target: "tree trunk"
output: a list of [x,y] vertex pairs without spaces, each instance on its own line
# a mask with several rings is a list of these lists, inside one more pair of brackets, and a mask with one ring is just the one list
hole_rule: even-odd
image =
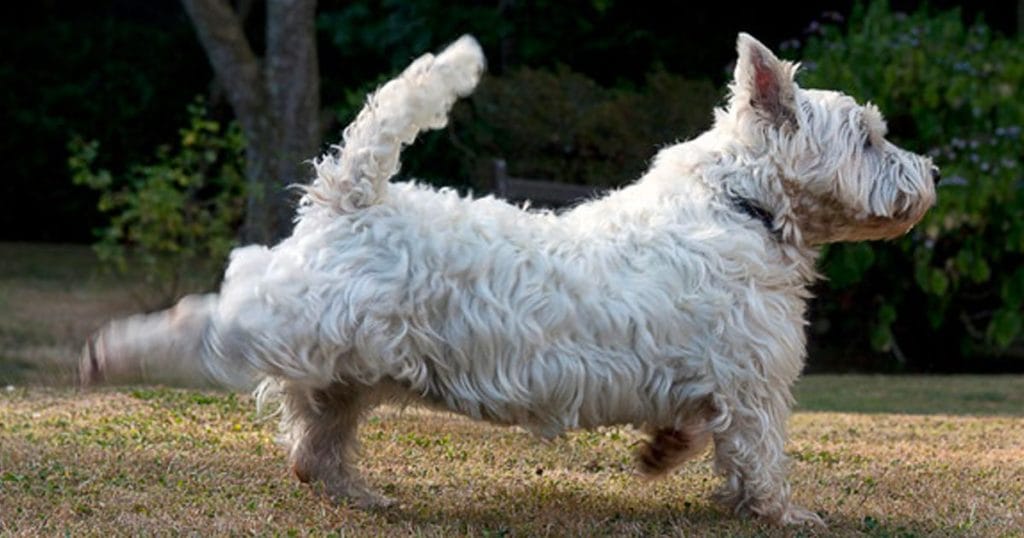
[[1024,0],[1018,0],[1017,5],[1017,24],[1016,31],[1018,36],[1024,36]]
[[290,232],[293,209],[287,185],[306,182],[309,172],[308,160],[316,155],[319,144],[319,80],[315,39],[315,0],[268,0],[266,23],[266,57],[262,64],[253,52],[245,36],[240,18],[225,0],[182,0],[216,75],[219,79],[246,137],[247,208],[242,234],[244,242],[272,244]]

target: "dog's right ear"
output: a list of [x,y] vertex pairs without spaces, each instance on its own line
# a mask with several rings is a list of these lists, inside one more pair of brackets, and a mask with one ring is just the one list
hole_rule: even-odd
[[733,95],[733,107],[749,106],[761,117],[777,127],[790,123],[795,126],[795,94],[796,86],[794,80],[796,66],[792,63],[780,60],[765,46],[748,34],[740,32],[737,42],[738,58],[734,72]]

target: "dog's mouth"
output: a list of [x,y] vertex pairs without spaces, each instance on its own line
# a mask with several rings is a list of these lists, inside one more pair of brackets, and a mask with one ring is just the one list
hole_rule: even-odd
[[852,236],[844,239],[850,241],[895,239],[906,234],[922,219],[929,206],[911,206],[910,208],[900,211],[895,215],[886,217],[880,216],[870,216],[858,222],[852,229]]
[[918,204],[901,210],[892,215],[873,215],[859,216],[847,215],[845,219],[833,217],[831,221],[832,225],[826,228],[816,227],[810,227],[804,232],[809,232],[807,236],[809,243],[814,244],[895,239],[906,234],[922,219],[930,205]]
[[893,206],[897,209],[890,215],[870,215],[857,221],[853,228],[854,236],[848,240],[880,240],[897,238],[909,232],[925,215],[929,209],[935,205],[935,195],[923,195],[918,197],[901,191],[897,196]]
[[871,217],[864,228],[864,237],[857,238],[854,240],[881,240],[897,238],[907,233],[916,223],[920,219],[889,218]]

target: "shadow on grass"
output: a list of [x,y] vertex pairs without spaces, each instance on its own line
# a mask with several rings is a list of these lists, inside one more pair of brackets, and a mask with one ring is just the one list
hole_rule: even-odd
[[[751,521],[737,521],[706,499],[695,502],[670,499],[652,505],[639,505],[632,500],[610,495],[559,488],[553,490],[545,485],[527,485],[513,489],[489,483],[488,499],[458,503],[446,502],[444,492],[424,505],[410,506],[400,505],[385,514],[386,519],[395,524],[407,524],[414,528],[425,528],[457,522],[460,530],[469,533],[495,536],[566,535],[570,536],[599,535],[634,535],[655,536],[677,534],[682,530],[687,535],[694,535],[702,530],[719,534],[727,529],[732,530],[763,531],[767,529]],[[505,503],[493,502],[492,498],[507,499]]]
[[628,497],[562,489],[553,492],[542,486],[531,486],[513,489],[498,487],[493,490],[494,496],[515,499],[514,507],[489,502],[461,505],[444,502],[443,495],[427,506],[413,507],[400,506],[385,513],[385,518],[391,523],[415,529],[459,523],[459,530],[469,534],[489,536],[524,536],[543,535],[566,536],[829,536],[865,536],[881,538],[969,535],[908,518],[892,518],[884,522],[870,515],[822,514],[829,528],[825,529],[810,526],[794,527],[779,527],[746,517],[733,515],[707,498],[685,501],[681,498],[669,499],[642,506]]

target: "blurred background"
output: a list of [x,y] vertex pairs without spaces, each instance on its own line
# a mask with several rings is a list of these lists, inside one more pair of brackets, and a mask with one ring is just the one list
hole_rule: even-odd
[[1024,372],[1024,42],[1024,2],[819,2],[740,5],[729,2],[666,3],[616,0],[449,2],[430,0],[329,1],[179,0],[6,2],[0,24],[0,151],[4,164],[0,204],[0,384],[70,381],[72,359],[88,333],[112,316],[166,306],[185,293],[213,289],[231,247],[244,242],[272,242],[286,233],[296,194],[284,187],[310,178],[307,160],[337,141],[369,92],[418,56],[469,32],[479,38],[489,58],[489,72],[475,94],[457,105],[448,128],[423,137],[405,153],[402,175],[477,193],[492,192],[494,159],[504,159],[512,175],[599,187],[619,186],[639,176],[658,148],[706,130],[730,78],[737,31],[748,31],[784,57],[801,62],[800,85],[836,89],[878,104],[887,117],[893,142],[932,156],[943,170],[938,206],[910,234],[896,242],[830,246],[825,253],[810,317],[810,371],[929,372]]

